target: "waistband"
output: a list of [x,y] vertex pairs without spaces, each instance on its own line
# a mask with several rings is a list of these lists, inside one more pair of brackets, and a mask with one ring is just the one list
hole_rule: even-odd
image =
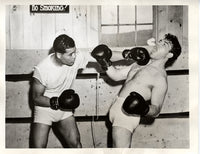
[[115,101],[119,100],[122,101],[123,101],[127,98],[121,97],[117,95],[115,99]]

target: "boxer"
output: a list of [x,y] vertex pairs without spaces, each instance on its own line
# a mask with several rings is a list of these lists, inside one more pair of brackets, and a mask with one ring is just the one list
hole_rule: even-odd
[[152,39],[148,41],[149,46],[145,48],[139,47],[134,48],[130,50],[124,50],[122,53],[123,57],[127,59],[131,59],[136,62],[125,68],[120,69],[112,65],[112,61],[110,59],[112,52],[106,45],[96,47],[92,52],[92,55],[100,65],[105,70],[107,75],[113,80],[116,81],[125,80],[125,82],[118,94],[109,111],[109,118],[112,124],[112,133],[113,147],[118,148],[124,148],[131,147],[132,134],[139,124],[141,116],[148,116],[154,118],[158,116],[161,110],[167,91],[168,87],[167,78],[166,67],[171,66],[181,53],[181,47],[177,38],[177,37],[171,34],[166,34],[162,39],[157,42]]
[[65,142],[66,147],[75,148],[81,148],[80,136],[75,119],[73,115],[73,111],[79,106],[80,102],[79,96],[74,90],[70,88],[77,74],[78,69],[85,67],[87,63],[87,59],[81,52],[77,51],[74,40],[70,37],[64,34],[57,37],[54,41],[53,45],[54,53],[49,55],[36,66],[34,68],[32,90],[32,96],[34,103],[35,107],[34,112],[34,118],[32,130],[32,135],[31,148],[46,148],[47,145],[49,132],[53,122],[57,123],[57,129],[62,136]]

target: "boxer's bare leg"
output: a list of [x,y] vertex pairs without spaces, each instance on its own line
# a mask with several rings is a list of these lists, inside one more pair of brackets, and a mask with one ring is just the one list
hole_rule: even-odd
[[113,146],[113,148],[130,148],[131,146],[132,134],[128,129],[116,126],[115,125],[112,129]]
[[30,146],[32,147],[30,148],[46,148],[48,140],[48,138],[50,127],[49,125],[38,123],[33,123],[32,136],[32,142]]
[[64,139],[68,146],[68,147],[73,148],[81,148],[82,146],[80,140],[80,136],[77,125],[75,121],[75,120],[74,116],[71,116],[58,122],[58,129],[59,131],[62,135]]

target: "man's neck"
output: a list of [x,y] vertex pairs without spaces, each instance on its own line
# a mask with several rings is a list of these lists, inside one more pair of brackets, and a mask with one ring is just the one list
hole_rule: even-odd
[[152,61],[149,65],[149,66],[154,68],[158,71],[165,76],[167,76],[166,70],[165,67],[165,62],[167,61],[163,60],[152,60]]
[[159,69],[161,69],[165,70],[165,64],[168,59],[160,59],[158,60],[152,60],[152,62],[150,64],[151,66],[156,67]]

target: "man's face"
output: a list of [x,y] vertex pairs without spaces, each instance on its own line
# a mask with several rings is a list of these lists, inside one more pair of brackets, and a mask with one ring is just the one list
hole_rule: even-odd
[[154,51],[153,49],[151,53],[150,52],[150,57],[153,59],[162,59],[166,57],[171,49],[172,49],[172,43],[169,41],[165,39],[162,39],[158,41],[154,47]]
[[76,49],[74,46],[73,48],[65,49],[65,53],[56,53],[57,58],[64,64],[70,66],[72,66],[74,64],[76,57]]

